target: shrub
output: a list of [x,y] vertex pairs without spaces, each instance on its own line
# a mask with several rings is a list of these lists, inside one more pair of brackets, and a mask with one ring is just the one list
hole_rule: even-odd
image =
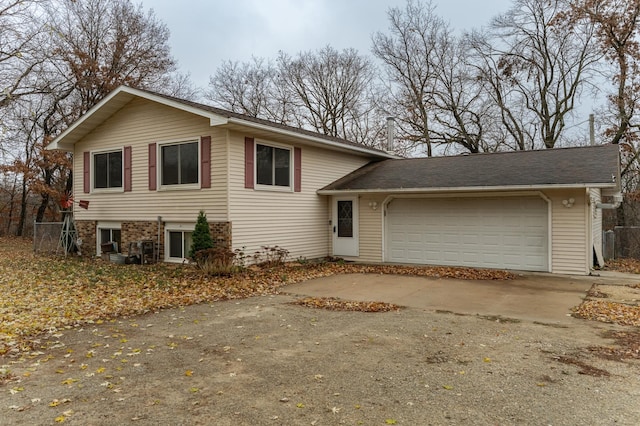
[[253,258],[255,264],[266,267],[271,267],[283,265],[286,261],[289,255],[289,251],[276,245],[277,246],[262,246],[261,250],[254,253]]
[[242,266],[238,264],[236,257],[236,253],[226,248],[219,247],[217,248],[211,248],[198,251],[195,255],[195,260],[198,267],[205,273],[212,276],[229,276],[241,270]]
[[188,254],[190,259],[196,260],[196,255],[199,251],[213,248],[214,246],[205,212],[200,210],[194,230],[191,236],[192,240],[190,249]]

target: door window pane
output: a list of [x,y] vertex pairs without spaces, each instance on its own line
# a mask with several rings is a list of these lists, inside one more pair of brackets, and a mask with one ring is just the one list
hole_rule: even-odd
[[338,237],[353,237],[353,210],[352,201],[338,201],[337,204],[337,231]]

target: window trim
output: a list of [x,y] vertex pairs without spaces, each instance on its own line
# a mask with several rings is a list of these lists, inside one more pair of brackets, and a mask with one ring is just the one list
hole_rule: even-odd
[[[125,192],[125,161],[124,146],[121,147],[96,150],[90,151],[90,193],[116,193]],[[121,173],[122,185],[119,187],[97,188],[95,186],[95,176],[97,169],[95,159],[96,154],[114,153],[116,152],[120,152],[122,161]]]
[[[188,257],[179,258],[175,257],[170,257],[170,242],[169,233],[172,232],[192,233],[195,228],[196,223],[166,223],[164,229],[164,261],[170,263],[182,263],[189,262]],[[184,234],[183,236],[183,252],[184,250]],[[184,253],[182,254],[188,255],[188,253]]]
[[[101,250],[100,231],[108,229],[109,230],[119,230],[122,234],[122,229],[121,222],[113,222],[99,221],[96,226],[96,256],[100,257],[102,252]],[[122,245],[122,240],[121,244],[118,248],[118,253],[122,253],[123,248]]]
[[[253,144],[254,158],[253,173],[254,171],[254,190],[281,192],[294,192],[294,177],[295,179],[294,171],[295,167],[294,160],[294,146],[270,142],[268,142],[263,140],[255,139]],[[281,149],[285,149],[289,151],[289,186],[279,186],[274,184],[270,185],[260,184],[258,182],[258,166],[257,153],[258,145]]]
[[[156,145],[156,190],[161,191],[184,190],[197,189],[201,189],[202,180],[201,176],[202,170],[201,137],[196,137],[194,138],[190,138],[157,142]],[[166,146],[180,145],[190,143],[197,143],[197,182],[186,184],[173,184],[169,185],[163,184],[163,165],[162,148]]]

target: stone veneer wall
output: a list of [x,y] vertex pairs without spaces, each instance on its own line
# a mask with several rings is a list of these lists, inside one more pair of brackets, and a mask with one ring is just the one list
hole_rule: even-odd
[[[158,221],[138,221],[134,222],[121,222],[121,228],[122,254],[128,254],[129,248],[129,243],[141,240],[151,240],[157,243],[158,241]],[[163,259],[164,247],[164,223],[161,221],[160,228],[160,246],[156,248],[159,250],[159,259]]]
[[231,222],[210,222],[209,225],[212,238],[215,246],[219,247],[232,248],[232,229]]
[[[127,255],[129,248],[129,243],[141,240],[151,240],[157,243],[158,237],[158,221],[131,221],[129,222],[121,222],[121,252]],[[76,221],[76,228],[79,236],[83,242],[81,250],[83,255],[90,256],[96,256],[96,239],[97,221]],[[214,244],[219,247],[226,247],[230,248],[232,245],[232,229],[231,222],[210,222],[209,225]],[[162,221],[160,229],[160,234],[159,259],[164,259],[165,224]]]
[[75,223],[76,231],[77,229],[78,238],[82,240],[80,251],[83,256],[96,256],[96,246],[97,242],[96,237],[97,221],[90,221],[76,220]]

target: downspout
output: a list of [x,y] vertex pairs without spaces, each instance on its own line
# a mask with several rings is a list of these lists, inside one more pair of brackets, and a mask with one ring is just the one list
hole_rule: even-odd
[[614,203],[596,203],[596,208],[603,209],[617,209],[621,204],[623,200],[623,197],[621,193],[618,193],[613,196],[614,200]]

